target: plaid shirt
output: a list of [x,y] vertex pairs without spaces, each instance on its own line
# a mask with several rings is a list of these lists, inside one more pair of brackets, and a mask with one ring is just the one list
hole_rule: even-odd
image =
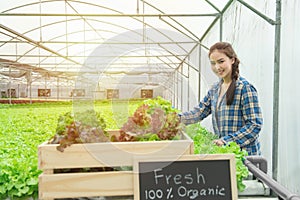
[[180,114],[181,120],[184,124],[192,124],[201,121],[209,115],[212,114],[212,122],[215,134],[219,135],[219,138],[226,142],[235,141],[239,146],[247,151],[249,155],[260,155],[260,144],[258,140],[259,135],[263,122],[261,111],[259,106],[257,93],[255,88],[245,79],[240,76],[236,82],[236,87],[234,99],[232,105],[226,105],[226,98],[224,94],[217,109],[217,104],[219,95],[220,87],[222,83],[222,80],[214,85],[208,92],[202,101],[193,110],[186,112]]

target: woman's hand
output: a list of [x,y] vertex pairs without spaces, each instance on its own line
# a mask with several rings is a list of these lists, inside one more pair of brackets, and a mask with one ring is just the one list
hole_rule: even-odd
[[221,139],[217,139],[219,140],[214,140],[213,143],[219,146],[221,146],[225,144],[225,142]]

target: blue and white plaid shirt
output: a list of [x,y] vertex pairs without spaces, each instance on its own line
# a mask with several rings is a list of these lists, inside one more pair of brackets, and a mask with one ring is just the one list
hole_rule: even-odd
[[217,109],[217,105],[220,87],[222,83],[222,80],[214,85],[208,92],[204,98],[193,110],[180,114],[182,122],[187,125],[199,122],[212,113],[212,122],[215,134],[216,134],[225,142],[235,141],[239,146],[247,151],[249,155],[260,155],[260,143],[258,140],[259,135],[263,122],[261,111],[258,101],[257,91],[245,78],[239,77],[236,83],[236,87],[234,99],[232,105],[226,105],[226,99],[225,94],[222,98]]

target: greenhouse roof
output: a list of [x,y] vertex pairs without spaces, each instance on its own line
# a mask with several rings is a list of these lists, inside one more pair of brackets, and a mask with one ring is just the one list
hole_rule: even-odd
[[5,1],[1,3],[0,10],[1,14],[0,35],[1,44],[0,53],[0,75],[1,83],[10,80],[25,82],[38,80],[43,77],[51,77],[69,80],[75,79],[78,75],[89,74],[105,74],[111,76],[126,74],[139,76],[153,74],[172,73],[184,64],[190,65],[186,61],[192,51],[199,46],[206,47],[201,44],[202,39],[210,28],[220,18],[221,14],[232,1],[207,0],[203,1],[191,0],[187,2],[180,0],[151,0],[147,1],[139,0],[116,0],[112,1],[92,0],[87,1],[69,0],[64,1],[60,0],[20,0],[16,1]]

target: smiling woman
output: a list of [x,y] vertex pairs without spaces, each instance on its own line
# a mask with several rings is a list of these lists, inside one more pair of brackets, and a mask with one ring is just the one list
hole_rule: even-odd
[[190,124],[200,122],[211,114],[212,114],[212,121],[214,132],[219,138],[214,141],[214,143],[220,146],[224,145],[230,142],[235,142],[243,149],[247,151],[249,155],[261,155],[259,135],[263,122],[262,114],[258,99],[258,95],[255,87],[239,74],[239,66],[240,62],[231,44],[224,42],[218,42],[210,47],[208,56],[211,62],[211,67],[220,79],[211,87],[204,98],[191,110],[180,114],[182,122],[186,124]]

